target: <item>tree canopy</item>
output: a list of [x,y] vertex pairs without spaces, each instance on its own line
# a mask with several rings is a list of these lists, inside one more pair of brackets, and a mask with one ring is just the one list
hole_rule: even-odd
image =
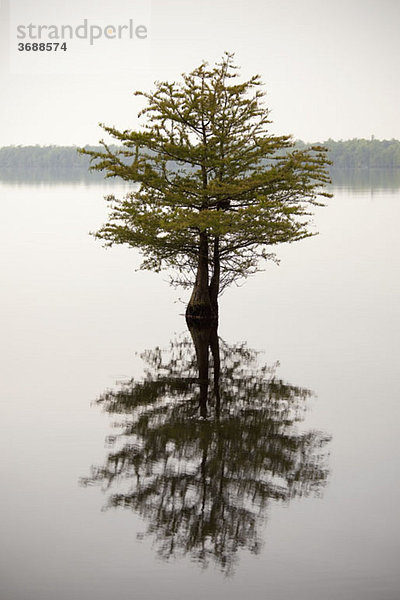
[[193,317],[217,315],[217,296],[226,286],[259,270],[263,260],[276,258],[270,247],[280,243],[296,241],[312,235],[310,228],[310,208],[321,203],[321,198],[330,196],[323,188],[328,181],[326,149],[319,145],[297,150],[290,135],[277,136],[269,132],[269,111],[264,104],[265,93],[259,74],[242,83],[232,55],[226,53],[220,62],[211,67],[205,62],[188,74],[183,74],[180,82],[156,82],[154,92],[135,92],[144,98],[146,105],[139,115],[145,120],[141,129],[120,131],[113,127],[102,125],[104,131],[120,144],[118,151],[102,140],[102,152],[83,148],[81,152],[92,157],[92,169],[106,172],[106,177],[119,177],[136,185],[122,200],[112,195],[106,197],[111,204],[110,220],[95,234],[107,244],[126,244],[140,249],[144,257],[142,268],[157,270],[164,268],[174,269],[173,283],[194,287],[186,315]]

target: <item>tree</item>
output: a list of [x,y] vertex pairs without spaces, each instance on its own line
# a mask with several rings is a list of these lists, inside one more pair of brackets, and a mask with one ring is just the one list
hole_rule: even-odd
[[79,152],[92,156],[92,169],[106,171],[106,177],[118,177],[139,185],[121,200],[110,194],[111,211],[109,221],[95,235],[109,244],[126,244],[140,249],[145,257],[141,268],[156,270],[172,267],[176,274],[172,279],[173,283],[193,287],[186,314],[188,318],[216,317],[218,313],[218,295],[226,286],[259,270],[263,259],[274,259],[275,255],[269,251],[271,246],[284,242],[292,242],[312,235],[309,229],[310,206],[321,204],[320,196],[330,196],[322,187],[329,182],[325,147],[316,146],[296,151],[291,136],[276,136],[269,133],[269,112],[263,101],[265,94],[259,74],[244,82],[238,81],[238,71],[233,62],[233,55],[226,53],[221,62],[210,68],[206,62],[188,74],[183,74],[181,83],[156,82],[154,91],[149,93],[135,92],[148,102],[139,115],[146,119],[141,131],[123,130],[103,125],[103,129],[121,144],[117,151],[102,140],[103,151],[82,148]]

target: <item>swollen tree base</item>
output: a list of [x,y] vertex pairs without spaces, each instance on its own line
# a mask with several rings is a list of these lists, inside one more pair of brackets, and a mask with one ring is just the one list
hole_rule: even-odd
[[186,318],[193,319],[214,319],[214,320],[218,318],[218,307],[217,302],[212,302],[210,295],[210,289],[207,280],[200,285],[196,283],[186,309]]
[[186,311],[186,321],[210,321],[215,325],[218,321],[218,302],[211,302],[207,294],[206,298],[200,298],[193,293],[192,296],[187,306]]
[[186,320],[198,319],[207,320],[218,321],[218,315],[215,311],[210,304],[198,304],[200,303],[195,304],[189,303],[186,309]]

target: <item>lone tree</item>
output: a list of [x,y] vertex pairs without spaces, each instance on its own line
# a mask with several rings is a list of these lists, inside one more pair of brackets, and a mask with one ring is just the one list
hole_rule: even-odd
[[188,319],[218,317],[218,295],[226,286],[259,270],[263,259],[275,259],[269,247],[284,242],[292,242],[313,235],[309,228],[310,205],[321,205],[321,196],[329,197],[323,186],[329,182],[325,148],[316,145],[304,150],[295,149],[291,136],[276,136],[268,132],[269,112],[263,101],[265,94],[259,74],[244,82],[238,81],[238,70],[233,61],[233,55],[226,53],[221,62],[210,68],[206,62],[188,74],[183,74],[181,83],[156,82],[154,91],[149,93],[135,92],[147,100],[146,106],[139,114],[145,121],[140,131],[123,130],[101,125],[120,145],[117,149],[102,141],[102,152],[83,148],[79,152],[92,156],[92,169],[106,172],[106,177],[118,177],[138,185],[121,200],[110,194],[111,210],[109,220],[95,235],[108,245],[124,244],[141,249],[144,259],[141,268],[158,271],[164,268],[173,268],[172,283],[193,287],[186,313]]

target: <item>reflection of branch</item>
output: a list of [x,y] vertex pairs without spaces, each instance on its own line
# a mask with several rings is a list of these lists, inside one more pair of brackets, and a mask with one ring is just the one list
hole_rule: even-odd
[[[212,559],[228,574],[231,570],[239,548],[246,548],[255,553],[260,551],[259,529],[265,518],[269,500],[289,501],[292,497],[319,493],[327,478],[324,447],[330,438],[316,431],[298,433],[294,425],[303,419],[305,402],[312,395],[309,390],[287,384],[276,377],[277,365],[260,367],[257,363],[257,353],[243,345],[229,345],[219,339],[215,331],[192,333],[196,348],[195,354],[188,337],[175,340],[165,353],[158,348],[141,355],[147,364],[143,381],[132,380],[103,395],[98,401],[108,413],[121,415],[120,433],[113,438],[113,447],[104,466],[92,468],[92,476],[84,480],[84,484],[103,483],[110,492],[108,506],[130,508],[148,520],[148,534],[154,536],[161,556],[165,558],[188,554],[204,566]],[[208,399],[208,362],[214,366],[213,392]],[[207,373],[200,366],[201,378],[197,376],[196,354],[199,362],[207,361]],[[193,418],[198,412],[200,394],[200,415],[208,414],[206,419]],[[211,362],[207,356],[209,346],[211,350]]]

